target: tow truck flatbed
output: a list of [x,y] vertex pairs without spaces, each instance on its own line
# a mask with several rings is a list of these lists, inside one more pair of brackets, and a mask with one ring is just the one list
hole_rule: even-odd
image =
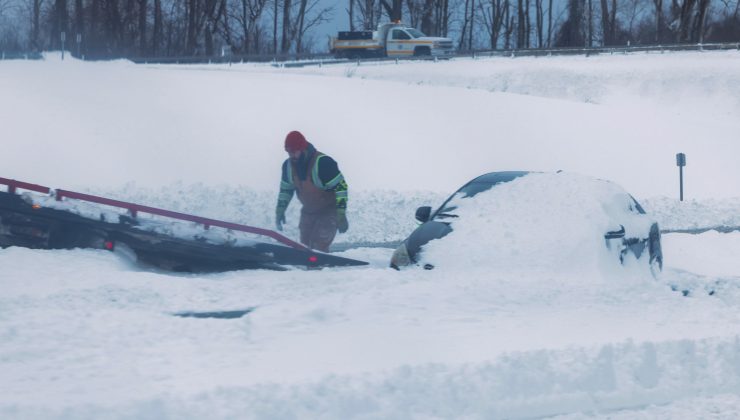
[[[62,249],[83,248],[104,249],[132,254],[138,262],[168,270],[183,272],[214,272],[243,269],[261,269],[284,270],[290,267],[306,267],[311,268],[367,265],[366,262],[314,251],[273,231],[249,226],[191,215],[65,190],[53,190],[47,187],[0,177],[0,185],[8,186],[6,192],[0,191],[0,247],[18,246],[37,249]],[[172,234],[171,223],[184,223],[187,234]],[[156,220],[141,220],[140,213],[146,213],[173,221],[169,223]],[[87,202],[88,211],[78,211],[69,201]],[[234,232],[246,234],[247,238],[235,239]],[[19,190],[29,191],[19,195]]]

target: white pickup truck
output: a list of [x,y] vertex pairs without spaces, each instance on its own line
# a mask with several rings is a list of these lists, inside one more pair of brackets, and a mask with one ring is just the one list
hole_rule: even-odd
[[451,38],[437,37],[430,37],[416,29],[399,23],[385,23],[379,25],[377,31],[340,31],[337,37],[331,39],[331,51],[338,58],[385,57],[424,56],[451,56],[454,52],[453,44]]

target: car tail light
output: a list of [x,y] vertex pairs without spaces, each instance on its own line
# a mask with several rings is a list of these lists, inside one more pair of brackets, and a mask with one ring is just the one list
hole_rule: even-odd
[[308,258],[308,261],[312,263],[316,263],[318,261],[318,257],[314,255],[313,255]]
[[33,204],[32,207],[32,209],[37,210],[41,208],[41,205],[37,204]]
[[114,249],[114,242],[112,241],[105,241],[104,244],[104,248],[110,251],[113,251]]

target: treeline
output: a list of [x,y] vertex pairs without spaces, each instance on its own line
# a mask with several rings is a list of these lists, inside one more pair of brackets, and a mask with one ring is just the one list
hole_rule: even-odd
[[321,7],[322,0],[0,0],[0,17],[14,12],[16,19],[5,19],[0,36],[0,50],[38,51],[63,48],[90,58],[182,56],[204,55],[281,53],[310,51],[315,43],[311,33],[312,28],[332,18],[333,7]]
[[63,48],[89,58],[246,55],[254,54],[277,55],[324,52],[328,49],[327,34],[315,30],[324,22],[338,20],[341,29],[360,30],[375,29],[379,23],[391,20],[401,20],[430,35],[453,37],[460,50],[487,49],[582,47],[684,43],[740,42],[740,0],[342,0],[338,2],[330,0],[0,0],[0,51],[43,51]]

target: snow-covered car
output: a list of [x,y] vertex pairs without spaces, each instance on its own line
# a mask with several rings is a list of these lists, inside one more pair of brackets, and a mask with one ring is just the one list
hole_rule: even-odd
[[463,265],[521,268],[537,265],[547,269],[559,266],[581,266],[597,263],[628,265],[637,260],[637,266],[647,266],[655,276],[661,270],[663,260],[658,225],[631,195],[612,182],[574,174],[511,171],[488,173],[471,180],[454,193],[434,212],[428,205],[416,209],[416,218],[421,224],[402,243],[393,254],[390,265],[397,269],[407,266],[421,266],[429,270],[436,267]]

